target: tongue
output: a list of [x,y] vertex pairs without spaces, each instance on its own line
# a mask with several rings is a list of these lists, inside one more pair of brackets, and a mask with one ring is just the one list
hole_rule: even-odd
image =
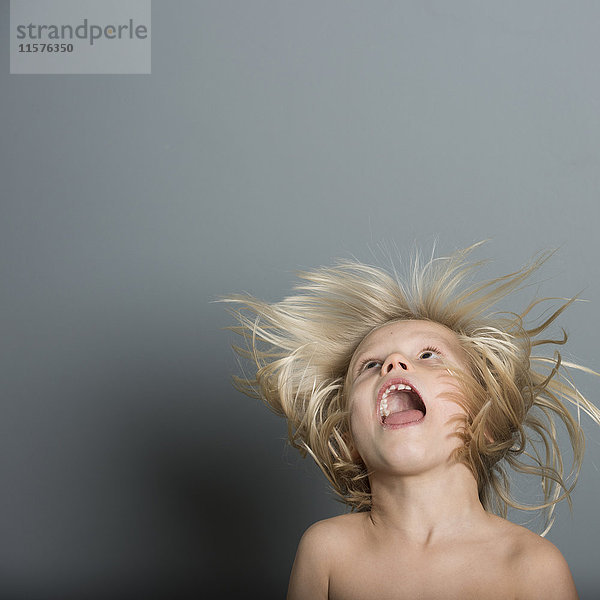
[[398,425],[416,421],[420,419],[425,415],[422,410],[422,404],[419,400],[417,395],[411,392],[401,391],[394,391],[388,397],[388,404],[390,415],[384,418],[384,423],[392,425]]
[[384,418],[383,423],[390,425],[399,425],[412,422],[417,421],[424,417],[424,413],[420,410],[410,409],[399,412],[395,412]]

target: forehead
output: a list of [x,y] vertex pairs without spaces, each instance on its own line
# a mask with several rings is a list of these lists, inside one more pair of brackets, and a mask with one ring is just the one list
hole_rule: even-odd
[[442,344],[450,351],[460,353],[461,349],[457,335],[451,330],[443,325],[431,321],[413,320],[408,320],[389,323],[370,332],[361,342],[354,353],[354,357],[371,350],[392,343],[404,342],[408,343],[412,341],[418,342],[423,341]]

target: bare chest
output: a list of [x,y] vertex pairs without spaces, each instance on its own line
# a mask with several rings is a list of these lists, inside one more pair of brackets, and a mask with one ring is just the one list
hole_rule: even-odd
[[369,553],[337,561],[331,569],[329,596],[330,600],[471,600],[510,600],[516,597],[509,570],[497,556],[459,550],[449,551],[412,556],[407,553],[379,554],[365,558]]

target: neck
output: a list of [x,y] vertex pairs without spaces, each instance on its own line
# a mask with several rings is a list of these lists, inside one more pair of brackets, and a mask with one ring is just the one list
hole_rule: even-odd
[[388,536],[425,546],[449,536],[455,535],[459,532],[466,533],[465,529],[475,526],[488,517],[479,500],[476,480],[470,470],[464,465],[458,463],[439,471],[399,477],[374,474],[370,480],[373,505],[370,515],[373,528],[377,535]]

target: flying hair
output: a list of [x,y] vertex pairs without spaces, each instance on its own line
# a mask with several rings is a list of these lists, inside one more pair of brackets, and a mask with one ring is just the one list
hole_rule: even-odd
[[[477,284],[471,283],[472,275],[484,262],[468,262],[468,256],[481,242],[448,256],[424,260],[417,252],[406,277],[353,260],[298,274],[302,282],[294,288],[296,293],[279,302],[267,303],[248,295],[234,295],[225,299],[238,324],[230,328],[246,340],[243,346],[233,346],[236,352],[252,362],[253,377],[234,377],[236,389],[263,400],[273,411],[287,419],[289,442],[304,455],[309,454],[324,473],[338,497],[353,510],[362,511],[371,509],[369,474],[362,460],[353,452],[350,434],[347,373],[353,354],[366,335],[389,322],[407,320],[428,320],[452,329],[466,355],[470,370],[455,373],[461,389],[461,399],[467,416],[459,434],[463,442],[453,458],[469,466],[478,484],[479,497],[486,510],[506,518],[508,508],[543,511],[545,535],[552,525],[554,507],[565,498],[568,504],[582,464],[585,443],[578,416],[582,410],[600,425],[600,410],[580,394],[570,377],[570,369],[596,374],[583,366],[563,361],[559,348],[567,342],[567,333],[554,337],[546,331],[577,298],[536,298],[520,313],[491,312],[494,305],[521,287],[553,253],[540,253],[530,263],[515,272]],[[510,487],[509,469],[539,478],[542,496],[536,504],[524,504],[515,500]],[[557,438],[557,427],[562,422],[572,448],[572,466],[566,470]],[[534,310],[538,312],[545,307],[542,316],[528,323]],[[568,408],[576,409],[577,419]]]

